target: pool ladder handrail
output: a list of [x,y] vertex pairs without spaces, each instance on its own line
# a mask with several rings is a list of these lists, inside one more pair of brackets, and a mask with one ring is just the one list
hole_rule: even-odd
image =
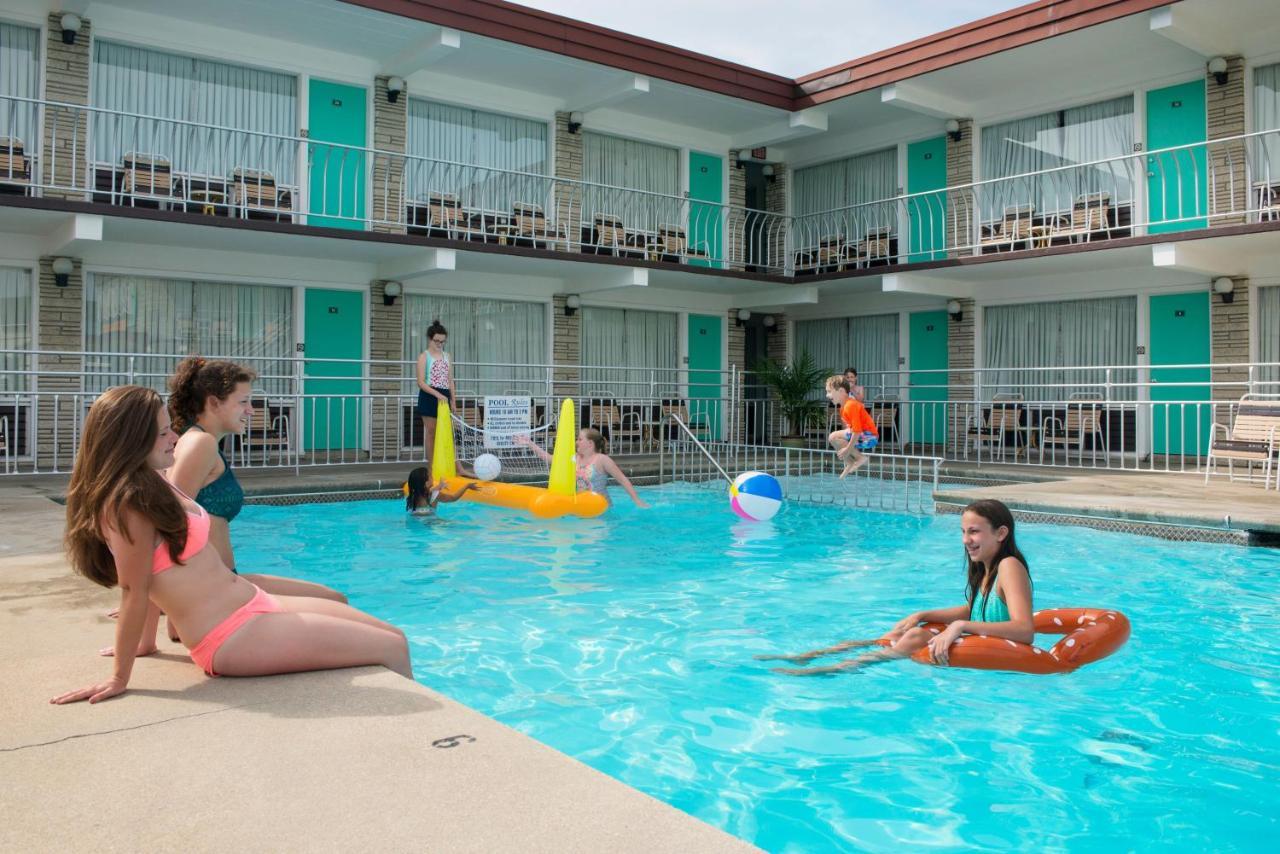
[[725,479],[728,484],[732,485],[733,479],[706,448],[685,422],[674,412],[668,413],[668,417],[679,426],[681,430],[685,433],[698,449]]

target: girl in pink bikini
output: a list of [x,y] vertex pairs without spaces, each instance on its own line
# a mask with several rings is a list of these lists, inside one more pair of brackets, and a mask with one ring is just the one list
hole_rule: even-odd
[[344,604],[317,598],[271,595],[230,571],[209,539],[210,517],[196,502],[167,483],[158,472],[172,465],[176,437],[161,398],[152,389],[123,385],[106,391],[94,404],[87,417],[67,493],[67,551],[74,570],[104,587],[121,587],[121,602],[115,635],[113,675],[105,681],[51,698],[54,704],[108,699],[126,691],[135,658],[157,652],[156,629],[162,610],[178,628],[194,662],[211,675],[254,676],[379,664],[412,679],[407,644],[401,630]]

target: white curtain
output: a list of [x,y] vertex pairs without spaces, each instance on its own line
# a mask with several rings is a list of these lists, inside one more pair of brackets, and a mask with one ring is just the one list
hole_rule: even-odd
[[[295,186],[297,145],[291,140],[277,138],[295,136],[298,128],[297,82],[294,76],[95,40],[90,102],[95,107],[153,117],[140,119],[97,114],[92,134],[93,159],[99,163],[119,165],[127,153],[142,153],[168,159],[174,171],[225,179],[237,168],[269,171],[279,185]],[[201,126],[178,125],[162,119],[189,121]]]
[[840,237],[853,245],[874,233],[897,233],[897,203],[893,201],[899,186],[896,149],[887,149],[797,170],[795,174],[793,205],[797,217],[798,245],[811,246],[824,239]]
[[1260,392],[1270,394],[1280,394],[1280,366],[1275,365],[1280,362],[1280,285],[1257,288],[1258,361],[1273,364],[1262,369],[1258,380],[1270,384],[1259,388]]
[[[598,213],[620,218],[626,231],[642,230],[656,233],[659,226],[670,224],[681,225],[685,218],[681,215],[682,205],[678,198],[679,172],[679,158],[677,149],[602,134],[583,132],[583,180],[590,185],[584,191],[582,219],[589,224]],[[646,195],[624,191],[628,189],[660,195]]]
[[[434,192],[458,195],[467,207],[506,211],[517,201],[548,207],[550,182],[543,177],[548,171],[547,123],[442,104],[418,98],[410,98],[408,103],[406,185],[410,198],[425,199]],[[504,173],[523,173],[518,176]]]
[[410,294],[405,299],[403,342],[405,359],[415,359],[427,347],[426,329],[437,319],[449,330],[446,350],[454,361],[454,380],[460,394],[480,395],[525,394],[535,397],[546,395],[548,347],[546,305],[542,303],[446,296]]
[[[848,367],[857,367],[861,383],[866,386],[868,401],[889,394],[898,394],[898,357],[899,353],[898,314],[877,315],[797,321],[795,325],[796,354],[807,352],[814,357],[817,366],[833,373],[842,373]],[[814,391],[814,398],[822,397],[823,389]]]
[[129,381],[162,390],[178,356],[195,353],[208,357],[222,357],[245,363],[263,376],[256,386],[270,394],[285,394],[291,388],[289,358],[293,352],[292,312],[292,289],[279,287],[109,275],[90,275],[85,298],[85,349],[93,354],[87,358],[85,385],[87,391],[97,391]]
[[1280,183],[1280,63],[1255,68],[1253,74],[1253,131],[1278,131],[1254,137],[1249,143],[1253,173],[1252,179],[1255,184],[1275,185]]
[[653,381],[660,395],[674,394],[676,390],[677,315],[673,313],[626,309],[584,307],[581,327],[582,361],[588,368],[581,371],[584,390],[589,397],[599,393],[619,398],[648,396]]
[[29,158],[37,153],[36,108],[34,104],[17,102],[2,96],[15,96],[34,99],[39,97],[39,29],[0,23],[0,137],[11,137],[22,141],[25,153]]
[[[30,350],[32,345],[31,334],[32,291],[29,270],[17,268],[0,267],[0,350]],[[29,356],[0,352],[0,392],[25,392],[29,388],[28,377],[12,372],[30,369]],[[15,428],[11,422],[10,431]]]
[[[984,397],[999,393],[1021,393],[1027,401],[1066,401],[1072,392],[1104,392],[1105,366],[1130,366],[1136,362],[1136,297],[1122,297],[988,307],[983,311],[985,365],[993,370],[983,375]],[[1130,383],[1136,378],[1132,370],[1116,370],[1111,381]],[[1112,391],[1112,398],[1132,399],[1132,387]],[[1018,369],[1075,367],[1079,370],[1028,371]]]
[[[1025,174],[1132,154],[1134,138],[1132,95],[1033,116],[984,127],[981,136],[981,178],[985,180]],[[1032,204],[1037,212],[1069,212],[1081,194],[1108,193],[1111,206],[1131,204],[1133,197],[1132,160],[1125,160],[993,183],[978,188],[983,220],[1001,219],[1005,208]]]

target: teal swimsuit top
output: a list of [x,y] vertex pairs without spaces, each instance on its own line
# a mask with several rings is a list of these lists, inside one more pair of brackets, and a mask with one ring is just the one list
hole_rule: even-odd
[[[992,589],[985,597],[976,595],[971,606],[969,621],[974,622],[985,622],[992,623],[1010,621],[1010,615],[1004,601]],[[983,612],[985,602],[985,616]]]
[[[229,462],[218,447],[217,452],[224,465],[224,472],[216,479],[202,488],[195,497],[196,502],[206,509],[209,514],[226,519],[228,523],[234,519],[243,506],[244,492],[233,472]],[[192,425],[191,429],[203,430],[197,425]]]

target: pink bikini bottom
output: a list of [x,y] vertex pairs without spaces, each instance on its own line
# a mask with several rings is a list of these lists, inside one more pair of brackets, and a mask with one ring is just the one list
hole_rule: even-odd
[[258,615],[286,611],[275,598],[255,586],[256,592],[252,599],[235,611],[210,631],[205,636],[189,653],[191,659],[210,676],[218,676],[213,667],[213,661],[216,653],[223,643],[246,623]]

